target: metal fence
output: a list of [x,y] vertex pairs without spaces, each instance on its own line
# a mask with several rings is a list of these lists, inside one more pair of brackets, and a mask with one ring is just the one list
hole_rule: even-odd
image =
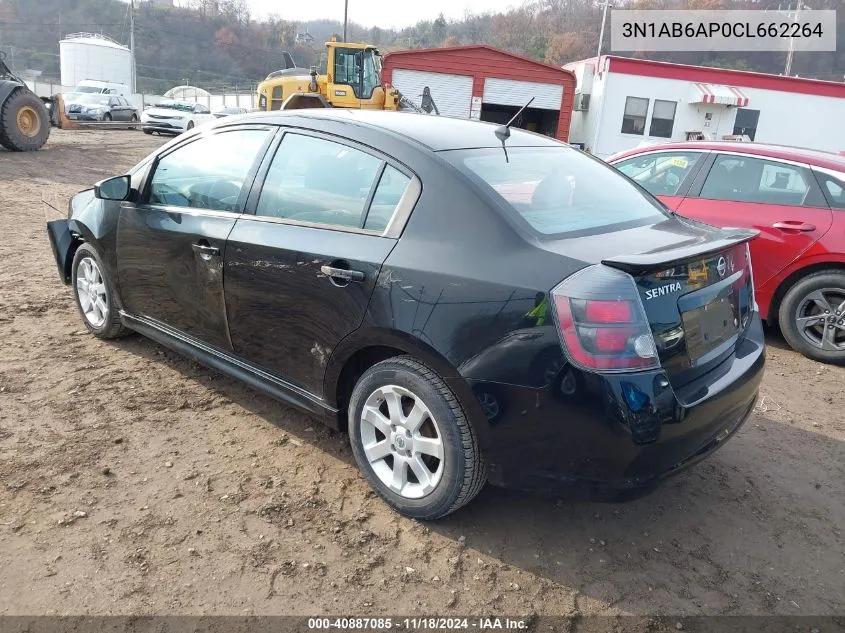
[[[233,107],[241,107],[250,109],[255,107],[255,97],[253,92],[240,92],[236,93],[202,95],[179,97],[180,101],[194,102],[201,103],[212,109],[226,106]],[[26,80],[26,83],[35,94],[42,97],[48,97],[60,93],[74,91],[72,87],[46,81]],[[142,93],[124,95],[135,107],[142,110],[149,105],[154,105],[166,99],[164,96]]]

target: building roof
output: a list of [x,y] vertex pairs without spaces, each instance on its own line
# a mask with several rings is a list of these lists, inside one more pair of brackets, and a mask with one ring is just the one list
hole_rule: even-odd
[[845,172],[845,156],[819,150],[781,145],[761,143],[732,141],[689,141],[687,142],[672,142],[634,148],[612,156],[608,160],[615,160],[623,156],[631,156],[648,151],[670,149],[707,150],[740,152],[768,157],[807,163],[816,166]]
[[128,47],[122,45],[108,37],[99,34],[85,33],[78,33],[74,34],[70,34],[59,43],[66,43],[85,44],[129,51]]
[[713,83],[776,91],[845,98],[845,82],[839,82],[771,74],[749,71],[689,65],[617,56],[605,55],[598,59],[594,57],[564,65],[570,71],[583,64],[590,64],[596,72],[607,67],[611,73],[615,73],[680,80],[691,82]]
[[571,77],[573,73],[567,68],[545,63],[531,58],[516,54],[484,44],[460,45],[459,46],[423,49],[412,49],[388,52],[384,59],[408,56],[438,56],[445,55],[449,56],[462,53],[470,53],[474,51],[484,52],[507,58],[520,63],[532,65],[536,67],[561,73]]
[[[424,146],[434,151],[501,146],[501,142],[493,133],[499,125],[457,118],[404,112],[392,112],[335,108],[267,112],[249,116],[278,124],[289,122],[289,117],[299,117],[307,119],[327,119],[383,131]],[[526,146],[561,146],[560,142],[548,137],[511,127],[511,135],[507,143],[509,147]]]

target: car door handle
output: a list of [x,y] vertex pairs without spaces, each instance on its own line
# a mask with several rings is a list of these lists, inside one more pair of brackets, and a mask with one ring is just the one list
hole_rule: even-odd
[[775,229],[790,231],[811,232],[816,230],[816,226],[812,224],[799,221],[788,220],[776,222],[772,225]]
[[213,256],[217,256],[220,254],[220,250],[218,247],[212,246],[206,243],[192,243],[192,249],[203,257],[203,259],[207,259]]
[[342,280],[346,282],[363,282],[365,279],[365,274],[360,271],[334,267],[326,265],[322,265],[320,269],[322,273],[331,278],[337,280]]

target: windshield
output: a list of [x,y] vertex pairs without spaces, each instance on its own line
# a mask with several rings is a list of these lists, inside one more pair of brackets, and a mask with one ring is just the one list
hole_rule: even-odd
[[188,112],[193,111],[195,105],[187,103],[175,101],[163,101],[153,106],[159,108],[170,109]]
[[561,147],[514,147],[507,150],[508,160],[501,148],[459,150],[442,153],[448,160],[482,186],[490,190],[506,203],[516,219],[540,235],[559,237],[602,233],[659,222],[668,216],[661,206],[611,167],[574,149]]

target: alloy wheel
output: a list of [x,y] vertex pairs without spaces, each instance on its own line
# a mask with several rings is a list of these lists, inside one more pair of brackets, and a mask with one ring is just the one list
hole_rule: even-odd
[[80,260],[77,270],[76,289],[80,307],[87,322],[94,328],[102,328],[108,316],[108,301],[104,279],[97,263],[92,257],[85,257]]
[[822,350],[838,352],[845,351],[845,289],[839,288],[824,288],[810,293],[803,298],[798,305],[795,316],[795,320],[799,333],[808,343]]
[[444,444],[442,434],[434,417],[423,401],[408,389],[394,385],[387,385],[375,390],[367,399],[363,408],[360,426],[360,434],[364,453],[375,475],[393,493],[409,499],[418,499],[432,493],[441,481],[444,469]]

